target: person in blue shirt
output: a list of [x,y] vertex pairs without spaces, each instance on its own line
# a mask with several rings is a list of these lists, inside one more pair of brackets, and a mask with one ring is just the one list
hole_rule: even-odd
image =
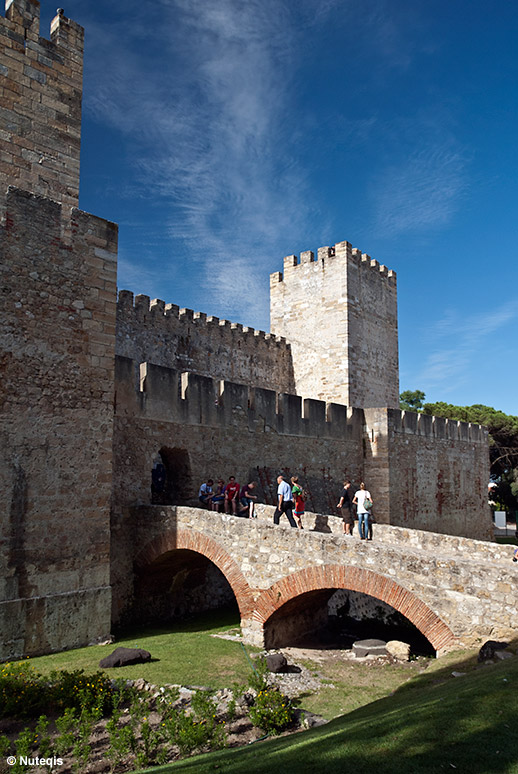
[[274,513],[273,522],[278,525],[282,514],[286,515],[291,527],[297,528],[295,520],[293,516],[293,510],[294,504],[292,490],[289,484],[285,481],[283,476],[279,475],[277,479],[278,487],[277,493],[278,499],[277,507]]

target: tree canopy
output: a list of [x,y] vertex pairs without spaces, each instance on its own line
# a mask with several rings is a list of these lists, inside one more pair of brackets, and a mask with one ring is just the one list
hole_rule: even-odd
[[418,412],[422,410],[424,404],[425,394],[423,391],[417,390],[412,391],[406,390],[400,394],[400,408],[403,410],[414,411]]

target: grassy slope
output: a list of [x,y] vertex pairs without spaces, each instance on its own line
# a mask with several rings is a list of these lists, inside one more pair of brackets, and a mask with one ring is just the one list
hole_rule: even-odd
[[[212,753],[151,770],[156,774],[172,773],[206,774],[217,772],[228,774],[270,774],[278,771],[284,774],[300,774],[304,772],[324,772],[328,774],[374,774],[437,774],[455,770],[464,774],[518,774],[518,657],[505,662],[474,670],[473,659],[455,663],[450,658],[448,665],[429,671],[399,689],[394,695],[368,705],[309,732],[255,744],[249,748]],[[452,678],[452,670],[471,670],[464,677]]]

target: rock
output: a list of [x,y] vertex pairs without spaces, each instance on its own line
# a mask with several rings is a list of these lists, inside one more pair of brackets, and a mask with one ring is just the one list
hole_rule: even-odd
[[454,671],[451,673],[453,677],[460,677],[465,675],[466,673],[464,672]]
[[104,658],[98,663],[101,668],[108,668],[119,667],[137,663],[142,663],[150,661],[151,655],[149,652],[139,648],[131,649],[133,648],[118,647],[108,656]]
[[328,721],[321,716],[315,714],[306,710],[295,710],[295,716],[299,723],[303,728],[307,729],[320,726],[326,724]]
[[377,656],[382,656],[387,655],[386,644],[384,641],[373,639],[368,639],[364,640],[359,640],[353,643],[352,649],[357,659],[358,658],[364,658],[370,655]]
[[266,656],[266,663],[269,671],[273,673],[280,673],[288,671],[287,669],[288,663],[286,657],[282,654],[273,653]]
[[143,678],[138,678],[138,679],[134,681],[133,686],[138,690],[146,690],[147,688],[147,681]]
[[478,656],[478,661],[481,662],[491,659],[494,657],[497,651],[503,650],[507,647],[509,643],[503,642],[493,641],[489,640],[481,647]]
[[410,645],[406,643],[401,641],[394,640],[386,643],[386,649],[390,655],[392,655],[395,659],[403,661],[408,661],[410,657]]
[[513,658],[513,654],[511,652],[503,650],[497,650],[494,655],[497,660],[504,660],[508,659]]

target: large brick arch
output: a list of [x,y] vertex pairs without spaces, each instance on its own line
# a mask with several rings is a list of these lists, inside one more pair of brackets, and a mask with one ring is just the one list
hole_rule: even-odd
[[322,565],[310,567],[287,576],[262,592],[256,603],[253,618],[264,626],[272,615],[287,602],[305,593],[323,589],[345,589],[364,593],[387,603],[413,623],[416,627],[429,641],[436,650],[440,650],[453,644],[455,637],[447,625],[423,602],[414,594],[390,579],[370,570],[350,566],[334,565]]
[[253,596],[249,585],[235,561],[230,556],[218,543],[208,536],[191,529],[180,529],[170,530],[153,539],[142,548],[135,558],[135,568],[140,571],[166,553],[181,549],[187,549],[202,555],[214,563],[223,574],[231,587],[236,599],[242,619],[252,613],[254,606]]

